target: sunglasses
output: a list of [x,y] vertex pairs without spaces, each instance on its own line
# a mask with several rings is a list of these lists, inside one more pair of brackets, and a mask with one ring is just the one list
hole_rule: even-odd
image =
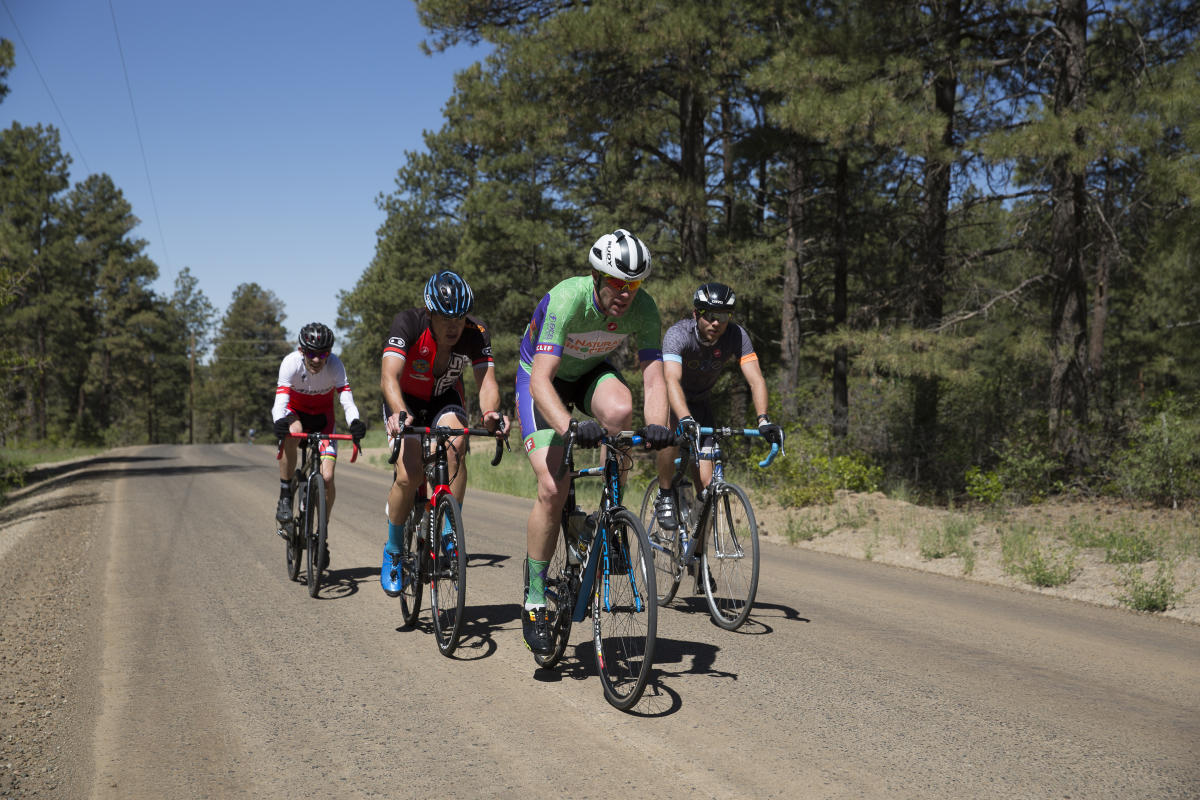
[[721,323],[728,322],[731,317],[731,313],[727,312],[703,311],[700,316],[709,321],[715,323]]
[[631,292],[637,291],[642,283],[642,280],[626,281],[613,277],[606,277],[606,284],[615,292],[619,293],[627,290]]
[[304,353],[305,358],[313,360],[323,360],[328,358],[332,352],[328,351],[321,351],[321,352],[305,350]]

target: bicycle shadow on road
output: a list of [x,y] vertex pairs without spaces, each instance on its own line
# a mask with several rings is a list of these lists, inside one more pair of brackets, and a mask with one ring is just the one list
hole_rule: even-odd
[[[800,615],[797,609],[782,604],[762,603],[756,601],[746,622],[735,631],[727,631],[732,634],[749,635],[766,635],[774,633],[775,629],[766,619],[778,619],[781,613],[784,621],[807,623],[812,621]],[[695,596],[684,599],[676,598],[668,607],[683,613],[708,615],[713,627],[720,628],[712,621],[706,598],[702,596]]]
[[468,567],[482,567],[486,568],[495,567],[512,558],[510,555],[491,553],[476,553],[472,552],[468,554]]
[[[462,661],[476,661],[491,657],[497,649],[494,633],[505,628],[519,619],[519,606],[515,603],[473,606],[468,603],[465,608],[460,633],[459,644],[450,658]],[[401,632],[415,630],[425,633],[433,634],[432,621],[426,605],[412,629],[404,627],[396,628]],[[500,561],[507,557],[497,556]],[[426,591],[426,604],[428,599]]]
[[[327,579],[322,582],[317,599],[328,599],[335,600],[349,597],[357,593],[359,585],[379,576],[379,568],[365,567],[355,567],[342,569],[329,569],[326,573]],[[334,554],[330,547],[331,561]]]

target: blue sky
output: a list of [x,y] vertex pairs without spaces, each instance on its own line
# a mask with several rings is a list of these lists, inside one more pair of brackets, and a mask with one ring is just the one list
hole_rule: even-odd
[[484,55],[466,48],[426,57],[418,46],[428,33],[418,24],[414,4],[405,0],[346,0],[342,2],[238,0],[0,0],[0,36],[14,42],[16,65],[9,75],[10,94],[0,104],[0,125],[47,123],[60,129],[63,149],[71,155],[73,184],[91,173],[108,173],[142,222],[133,234],[148,241],[147,253],[160,267],[156,290],[169,296],[178,272],[188,266],[221,316],[238,284],[255,281],[284,301],[289,336],[311,319],[336,322],[337,291],[352,288],[374,254],[377,230],[384,220],[375,198],[392,190],[406,151],[423,149],[422,132],[442,127],[441,111],[453,90],[453,74]]

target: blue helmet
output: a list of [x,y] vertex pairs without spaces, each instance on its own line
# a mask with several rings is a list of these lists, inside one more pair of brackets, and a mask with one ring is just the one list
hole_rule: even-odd
[[425,305],[430,312],[453,318],[464,317],[473,307],[473,292],[465,280],[454,272],[447,270],[442,270],[431,276],[426,284],[424,292]]

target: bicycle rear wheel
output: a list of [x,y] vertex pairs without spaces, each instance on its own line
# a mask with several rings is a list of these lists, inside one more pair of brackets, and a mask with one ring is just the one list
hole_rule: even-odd
[[596,544],[602,548],[593,590],[592,603],[595,655],[606,698],[611,705],[623,711],[638,703],[650,674],[655,644],[657,619],[656,582],[649,540],[639,520],[625,508],[619,508],[609,517],[605,540]]
[[450,656],[458,645],[464,613],[467,581],[467,554],[465,546],[465,535],[458,501],[451,494],[444,494],[439,502],[435,516],[433,558],[430,600],[434,631],[439,649],[443,655]]
[[327,516],[324,478],[316,472],[309,480],[305,527],[307,555],[306,559],[308,591],[311,597],[316,597],[319,591],[321,582],[322,562],[326,545],[327,531]]
[[652,476],[645,491],[641,507],[640,518],[647,534],[656,573],[657,601],[659,605],[665,606],[674,598],[680,582],[681,572],[677,562],[680,552],[678,531],[663,530],[658,524],[654,504],[658,489],[658,479]]
[[401,555],[402,587],[400,596],[401,602],[402,619],[406,627],[415,627],[422,601],[423,581],[420,568],[423,557],[423,542],[420,535],[427,525],[425,515],[414,511],[409,516],[404,526],[402,551]]
[[[535,662],[541,667],[549,669],[557,665],[564,654],[569,642],[575,601],[579,567],[569,564],[567,558],[567,542],[560,528],[556,550],[546,570],[545,597],[553,645],[550,654],[534,654]],[[524,586],[528,587],[528,577],[526,573]],[[528,571],[528,559],[524,569]]]
[[725,484],[714,499],[710,515],[711,523],[701,562],[705,593],[712,618],[717,625],[728,630],[734,630],[741,626],[749,616],[756,595],[759,572],[759,543],[756,521],[748,498],[741,488],[732,484]]

